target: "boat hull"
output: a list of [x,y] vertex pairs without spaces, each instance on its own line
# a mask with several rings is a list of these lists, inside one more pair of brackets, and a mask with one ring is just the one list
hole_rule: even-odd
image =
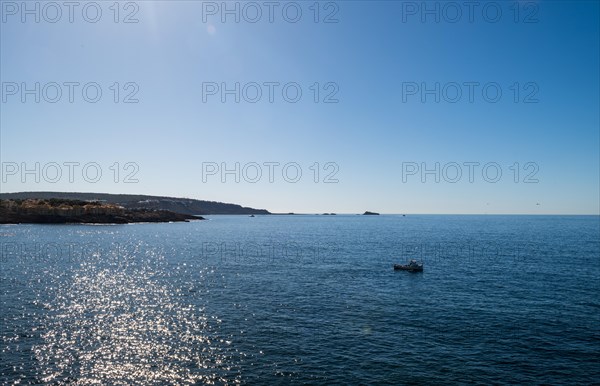
[[416,267],[412,266],[395,264],[394,266],[394,270],[400,270],[412,272],[421,272],[423,271],[423,267],[421,266]]

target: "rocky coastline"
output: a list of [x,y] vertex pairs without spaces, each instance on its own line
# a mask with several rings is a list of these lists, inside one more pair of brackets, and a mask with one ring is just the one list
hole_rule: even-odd
[[152,222],[186,222],[192,220],[204,220],[200,216],[178,213],[166,210],[138,209],[127,209],[119,205],[94,201],[90,201],[59,199],[16,199],[14,200],[0,200],[0,224],[122,224]]

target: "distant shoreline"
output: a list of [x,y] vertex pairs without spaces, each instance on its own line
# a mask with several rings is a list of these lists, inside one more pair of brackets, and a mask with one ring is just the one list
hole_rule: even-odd
[[162,196],[126,194],[90,193],[40,191],[42,192],[28,192],[0,193],[0,199],[9,200],[40,199],[47,200],[54,199],[88,201],[92,201],[117,205],[127,209],[131,209],[162,210],[189,215],[236,214],[246,215],[271,214],[270,212],[264,209],[257,209],[229,203]]

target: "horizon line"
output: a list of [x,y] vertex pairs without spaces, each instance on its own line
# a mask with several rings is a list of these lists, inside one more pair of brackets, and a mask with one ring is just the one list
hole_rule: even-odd
[[[465,216],[470,215],[485,216],[489,215],[494,216],[502,215],[509,216],[600,216],[600,213],[409,213],[411,212],[397,213],[375,212],[379,215],[450,215]],[[160,197],[180,199],[186,199],[211,202],[222,202],[220,203],[239,205],[246,208],[244,204],[230,203],[219,201],[206,200],[200,198],[180,197],[168,195],[161,195],[141,193],[116,193],[94,192],[85,192],[41,190],[39,191],[22,191],[4,192],[0,191],[0,195],[5,194],[38,193],[57,193],[80,194],[98,194],[113,195],[136,196],[143,196]],[[270,215],[333,215],[359,215],[364,215],[363,213],[353,212],[295,212],[291,211],[287,212],[272,212],[268,209],[262,208],[251,208],[259,210],[267,210]],[[366,210],[372,212],[372,210]]]

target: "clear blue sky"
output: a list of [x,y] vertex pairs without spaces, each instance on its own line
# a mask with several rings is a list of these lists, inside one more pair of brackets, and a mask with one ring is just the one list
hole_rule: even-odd
[[[98,2],[103,15],[94,24],[95,6],[86,7],[87,21],[82,14],[85,2],[73,8],[73,23],[65,6],[60,11],[39,2],[40,23],[17,2],[1,1],[1,74],[2,88],[0,149],[3,171],[2,192],[43,190],[154,194],[232,202],[273,211],[354,213],[369,210],[385,213],[600,213],[599,3],[595,1],[483,2],[471,11],[459,1],[459,8],[448,7],[446,2],[426,2],[437,14],[421,9],[422,2],[382,1],[319,2],[316,16],[314,2],[275,2],[271,23],[265,2],[238,2],[240,22],[221,10],[222,2],[176,1],[145,1],[122,5],[115,24],[113,2]],[[240,103],[234,103],[234,95],[202,95],[208,84],[232,88],[240,82]],[[240,183],[234,182],[234,175],[207,175],[208,167],[225,163],[231,169],[240,162]],[[82,84],[98,82],[103,94],[96,104],[82,98]],[[94,184],[82,178],[82,165],[92,162],[99,164],[103,176]],[[303,177],[295,184],[282,177],[282,166],[293,161],[301,167]],[[282,98],[282,85],[293,82],[301,86],[302,96],[296,104]],[[502,176],[496,184],[485,180],[481,168],[490,162],[501,168]],[[123,183],[126,162],[136,163],[138,183]],[[440,183],[430,173],[422,183],[422,165],[432,169],[439,163]],[[39,183],[33,174],[21,175],[23,164],[32,169],[40,162]],[[422,93],[422,87],[433,88],[439,83],[440,103],[435,103],[435,95]],[[261,85],[262,97],[255,104],[244,100],[256,97],[251,81]],[[40,104],[33,94],[22,93],[22,85],[33,89],[39,81]],[[253,162],[261,164],[262,178],[256,183],[247,182],[256,176]],[[66,82],[79,82],[70,104]],[[279,82],[270,104],[266,82]],[[78,162],[72,183],[65,162]],[[322,182],[337,164],[336,183]],[[455,184],[446,181],[455,177],[456,164],[460,165],[463,175]],[[61,165],[62,177],[51,183],[55,175],[52,162]],[[279,162],[270,183],[267,162]],[[117,161],[121,170],[116,184],[111,166]],[[466,162],[477,162],[471,183]],[[52,104],[56,89],[52,82],[61,85],[62,96]],[[115,81],[120,84],[119,103],[113,102]],[[139,103],[122,103],[133,90]],[[467,82],[477,82],[471,104]],[[314,83],[320,83],[319,103],[314,103]],[[314,163],[319,162],[319,183],[314,183]],[[490,102],[499,86],[503,94],[496,103]],[[332,91],[338,103],[322,103]],[[533,171],[537,183],[522,182]],[[457,84],[463,95],[454,103],[447,101],[456,97]],[[257,17],[255,3],[263,14],[256,23],[248,22]],[[297,23],[291,23],[298,8],[303,12]],[[138,23],[122,23],[129,13]],[[493,180],[496,171],[491,167],[485,177]],[[295,97],[294,88],[288,88],[287,98]],[[482,95],[483,85],[489,86],[486,100]],[[515,183],[514,164],[521,170]],[[289,168],[288,179],[295,178],[294,169]]]

